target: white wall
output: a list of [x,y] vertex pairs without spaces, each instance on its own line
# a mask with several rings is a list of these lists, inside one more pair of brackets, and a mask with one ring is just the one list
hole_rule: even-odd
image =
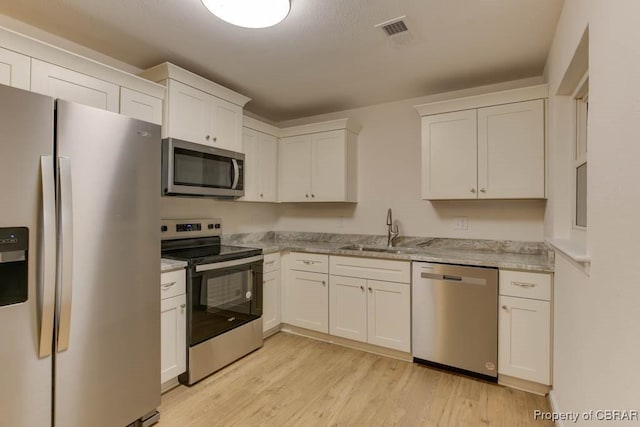
[[163,197],[161,201],[161,218],[221,218],[224,234],[257,232],[274,230],[278,219],[276,205],[267,203],[224,201],[197,198]]
[[[592,258],[590,277],[575,264],[562,257],[557,258],[555,282],[554,397],[560,411],[587,411],[591,409],[640,409],[640,295],[639,232],[640,204],[640,32],[640,2],[633,0],[619,0],[612,2],[593,0],[565,0],[564,8],[548,60],[547,69],[551,94],[557,90],[585,28],[589,26],[589,110],[588,250]],[[571,176],[561,169],[568,166],[567,158],[556,157],[552,172],[550,210],[545,228],[551,236],[569,236],[566,222],[557,217],[564,215],[561,206],[567,207],[566,191],[567,181]],[[551,153],[568,152],[561,145],[571,143],[559,129],[550,137]],[[563,119],[565,112],[552,106],[551,113],[557,122]],[[624,422],[607,422],[600,425],[629,425]]]
[[[359,138],[358,175],[359,199],[358,204],[285,204],[280,207],[280,216],[277,226],[277,230],[333,232],[346,233],[385,234],[387,230],[385,223],[387,209],[392,208],[402,234],[442,237],[529,240],[542,240],[545,201],[457,201],[429,202],[420,198],[421,164],[421,129],[419,113],[412,106],[441,99],[446,97],[463,96],[540,83],[540,78],[521,81],[435,96],[424,97],[377,105],[280,123],[284,127],[351,116],[363,126]],[[468,216],[468,231],[454,230],[454,217]]]

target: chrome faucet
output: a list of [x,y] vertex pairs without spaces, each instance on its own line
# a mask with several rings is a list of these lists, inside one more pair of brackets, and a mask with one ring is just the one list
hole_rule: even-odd
[[388,210],[386,223],[388,227],[388,239],[387,246],[389,247],[393,247],[394,242],[396,238],[397,238],[399,234],[398,228],[397,224],[394,228],[393,224],[392,215],[392,210],[390,207]]

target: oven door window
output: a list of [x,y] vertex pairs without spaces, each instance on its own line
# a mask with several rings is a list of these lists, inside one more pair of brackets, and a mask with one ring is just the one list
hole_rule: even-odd
[[261,314],[261,296],[257,286],[258,278],[251,265],[204,272],[193,277],[193,282],[191,300],[191,331],[190,344],[194,345],[221,334],[258,318]]
[[178,185],[198,187],[232,189],[236,173],[233,160],[227,157],[220,156],[176,147],[174,150],[174,184]]

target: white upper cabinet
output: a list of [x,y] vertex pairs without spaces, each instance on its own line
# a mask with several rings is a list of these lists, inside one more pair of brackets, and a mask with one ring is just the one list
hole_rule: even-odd
[[278,194],[280,202],[357,202],[357,137],[360,127],[348,119],[282,129],[278,152],[279,175],[278,180]]
[[162,123],[163,100],[125,87],[121,87],[120,92],[120,113],[126,116],[156,124],[161,125]]
[[62,67],[32,58],[31,73],[31,91],[57,98],[74,102],[117,113],[120,109],[120,89],[118,85],[105,81]]
[[[210,130],[210,100],[211,96],[204,92],[181,83],[177,81],[169,80],[167,83],[168,88],[167,105],[167,111],[168,113],[167,122],[163,131],[164,136],[168,136],[192,142],[204,144],[211,141]],[[209,135],[209,140],[205,139]]]
[[170,137],[237,152],[242,152],[242,125],[243,121],[242,108],[250,99],[244,96],[195,74],[169,63],[164,63],[143,72],[141,76],[156,82],[162,83],[167,86],[167,97],[164,116],[163,137]]
[[37,40],[0,27],[0,83],[19,88],[121,114],[160,125],[162,118],[162,107],[165,96],[165,87],[131,74],[41,42]]
[[30,58],[28,57],[6,49],[0,48],[0,84],[2,84],[26,90],[29,90],[30,86]]
[[310,201],[311,195],[311,135],[297,136],[282,138],[279,143],[279,175],[278,179],[279,191],[279,199],[283,202],[301,202]]
[[476,188],[477,170],[477,117],[476,110],[468,110],[423,117],[422,122],[422,195],[424,199],[444,199],[448,198],[463,199],[475,199],[477,192]]
[[416,106],[422,117],[422,198],[430,200],[463,199],[533,199],[545,197],[545,134],[544,105],[548,92],[546,84],[532,87],[451,100]]
[[[256,128],[272,128],[268,125],[264,124],[255,125],[257,121],[244,117],[245,125],[243,128],[243,147],[245,155],[245,172],[244,176],[245,196],[239,200],[244,201],[277,202],[277,152],[278,138],[270,134],[248,127],[249,124]],[[273,133],[277,133],[277,128],[273,128]]]
[[526,102],[521,102],[478,109],[478,197],[491,199],[502,198],[545,198],[544,161],[544,101],[540,99]]

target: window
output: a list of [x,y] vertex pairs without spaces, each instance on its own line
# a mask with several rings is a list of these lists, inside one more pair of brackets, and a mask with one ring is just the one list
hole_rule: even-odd
[[587,159],[588,137],[587,131],[588,127],[588,77],[584,76],[583,83],[579,88],[575,95],[576,109],[576,137],[574,163],[575,191],[574,226],[578,228],[587,228],[587,200],[588,196],[587,191]]

